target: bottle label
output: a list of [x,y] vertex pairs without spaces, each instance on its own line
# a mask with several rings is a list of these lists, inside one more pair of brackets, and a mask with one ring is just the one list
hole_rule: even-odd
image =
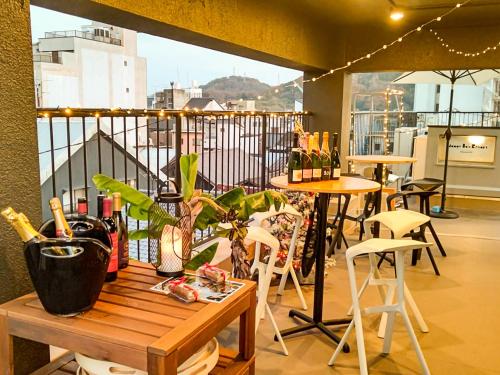
[[112,252],[107,272],[116,272],[118,269],[118,236],[116,232],[114,233],[110,233],[110,235],[112,246]]
[[303,179],[311,179],[312,177],[312,173],[313,173],[312,169],[304,169],[303,172]]
[[298,170],[293,170],[292,173],[292,181],[295,182],[301,182],[302,180],[302,170],[300,169]]
[[322,172],[322,170],[320,169],[313,169],[313,178],[321,178]]
[[341,172],[340,168],[334,168],[333,173],[333,177],[336,178],[340,178],[341,174]]
[[330,177],[331,172],[331,168],[329,167],[323,167],[323,175],[324,179],[329,179]]

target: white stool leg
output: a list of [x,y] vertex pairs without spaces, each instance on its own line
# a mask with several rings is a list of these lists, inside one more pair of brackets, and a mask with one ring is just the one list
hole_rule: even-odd
[[404,291],[405,299],[417,322],[419,326],[421,331],[425,333],[429,332],[429,329],[416,303],[413,298],[405,282],[404,287]]
[[422,368],[424,375],[430,375],[430,371],[425,360],[424,356],[417,339],[412,326],[404,304],[405,302],[405,298],[404,294],[405,290],[404,273],[404,255],[399,252],[396,252],[396,258],[395,256],[396,263],[397,281],[398,289],[397,302],[399,306],[400,312],[403,318],[404,323],[409,335]]
[[281,345],[284,355],[288,356],[288,351],[280,333],[279,329],[273,316],[270,308],[268,304],[266,302],[266,309],[275,333],[278,340]]
[[411,322],[405,309],[404,308],[401,314],[405,325],[413,345],[422,368],[424,375],[430,375],[430,371],[428,367],[424,356],[415,334],[411,324]]
[[392,337],[394,328],[394,322],[396,313],[394,312],[389,312],[391,313],[386,313],[388,317],[387,318],[387,322],[385,331],[384,336],[384,343],[382,352],[386,354],[388,354],[390,351],[392,341]]
[[[388,314],[389,313],[386,312],[382,313],[380,324],[379,323],[378,337],[383,338],[385,334],[386,330],[387,322],[388,318]],[[393,303],[395,291],[395,286],[391,285],[388,288],[388,289],[384,303],[386,305],[390,305]]]
[[[370,276],[368,276],[364,281],[358,293],[358,300],[360,300],[369,283],[370,279]],[[353,306],[352,303],[347,313],[348,316],[351,316],[353,313]]]
[[282,274],[280,283],[277,291],[277,295],[283,295],[287,280],[289,271],[290,269],[286,270],[282,273]]
[[328,363],[329,367],[333,365],[347,340],[354,326],[354,319],[349,325],[346,330],[334,353],[333,354]]
[[301,303],[302,307],[303,310],[307,310],[307,304],[303,295],[299,281],[296,274],[296,273],[292,266],[290,269],[290,274],[292,278],[298,296]]

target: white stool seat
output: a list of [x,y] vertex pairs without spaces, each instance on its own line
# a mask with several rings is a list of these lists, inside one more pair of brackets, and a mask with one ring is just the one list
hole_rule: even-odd
[[430,221],[429,217],[418,212],[407,210],[398,210],[396,211],[385,211],[366,219],[365,222],[370,223],[377,221],[383,224],[390,229],[396,239],[401,238],[412,230]]
[[[388,319],[385,328],[383,353],[390,353],[395,314],[399,313],[402,317],[422,368],[424,374],[430,374],[428,367],[411,325],[405,306],[405,294],[407,289],[404,283],[404,252],[426,246],[430,244],[413,240],[393,240],[374,238],[349,248],[346,252],[346,255],[353,307],[354,318],[347,329],[330,360],[328,365],[333,365],[353,328],[355,328],[360,370],[361,375],[368,374],[363,332],[361,314],[380,313],[387,313]],[[360,302],[362,291],[369,284],[380,286],[387,285],[389,289],[383,305],[361,309]],[[396,279],[385,279],[373,276],[378,272],[375,254],[385,251],[395,252]],[[368,253],[370,261],[370,272],[359,293],[357,288],[355,270],[354,257]],[[397,303],[392,303],[395,295]]]

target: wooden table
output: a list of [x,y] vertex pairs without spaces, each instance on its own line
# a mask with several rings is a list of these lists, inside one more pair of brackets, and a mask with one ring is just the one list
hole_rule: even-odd
[[[376,191],[380,189],[380,184],[373,181],[359,178],[347,177],[342,177],[338,180],[334,180],[303,183],[297,183],[289,184],[287,175],[271,178],[271,184],[276,187],[288,190],[319,193],[318,219],[317,224],[317,239],[326,239],[326,234],[328,203],[330,194],[341,194],[348,195],[357,193],[370,192]],[[310,317],[300,311],[292,310],[288,313],[290,317],[297,317],[306,322],[305,324],[282,331],[281,334],[284,337],[296,333],[316,328],[336,342],[340,342],[340,338],[331,331],[327,326],[344,325],[350,323],[351,319],[349,318],[329,320],[323,320],[323,302],[324,280],[325,246],[325,241],[320,240],[316,242],[316,251],[315,264],[316,262],[313,317]],[[343,349],[345,353],[349,351],[349,346],[346,344]],[[338,235],[338,229],[336,235]]]
[[97,302],[92,310],[73,318],[64,318],[49,314],[42,307],[35,293],[29,294],[4,304],[0,306],[0,375],[14,374],[13,353],[13,336],[61,347],[99,359],[112,361],[154,374],[168,375],[177,373],[177,367],[181,364],[236,318],[240,317],[239,353],[222,348],[218,366],[213,370],[212,374],[255,374],[255,314],[256,288],[254,282],[237,280],[246,285],[222,304],[198,302],[187,304],[176,299],[150,290],[150,287],[165,279],[157,277],[154,269],[148,264],[131,261],[130,266],[119,272],[117,281],[105,284]]
[[[375,207],[375,212],[377,213],[381,212],[382,195],[383,181],[383,169],[384,165],[403,164],[412,163],[416,161],[416,159],[412,157],[408,157],[393,155],[353,155],[349,156],[345,156],[347,160],[362,164],[376,164],[377,166],[375,172],[376,180],[380,185],[380,191],[377,195]],[[376,227],[376,231],[378,231],[377,226]]]

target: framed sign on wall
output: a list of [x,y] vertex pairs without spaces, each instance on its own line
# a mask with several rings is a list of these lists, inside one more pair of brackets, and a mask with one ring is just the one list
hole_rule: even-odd
[[[449,162],[468,163],[493,164],[495,160],[496,144],[497,136],[468,135],[452,135],[449,145]],[[445,154],[446,141],[444,137],[440,135],[438,150],[438,163],[444,162]]]

